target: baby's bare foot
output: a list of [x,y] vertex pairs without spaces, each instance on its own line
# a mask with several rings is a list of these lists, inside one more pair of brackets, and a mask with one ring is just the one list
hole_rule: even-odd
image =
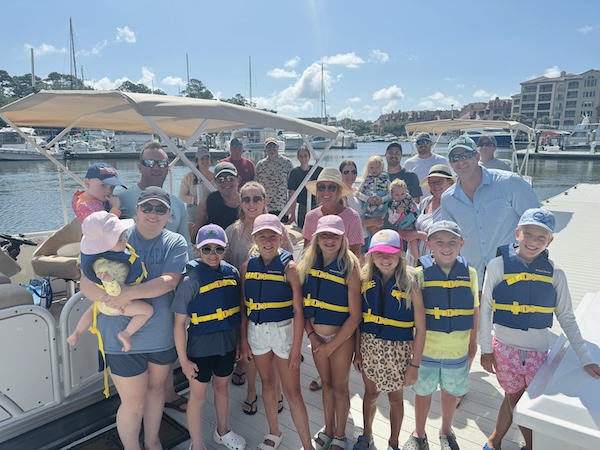
[[128,332],[124,331],[118,333],[117,337],[123,344],[122,350],[123,352],[127,352],[130,350],[131,346],[131,336]]

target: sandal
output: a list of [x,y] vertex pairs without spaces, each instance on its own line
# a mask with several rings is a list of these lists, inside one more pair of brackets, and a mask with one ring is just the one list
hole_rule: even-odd
[[429,447],[427,437],[419,438],[411,434],[408,440],[403,444],[403,450],[429,450]]
[[184,405],[187,405],[188,401],[187,397],[182,396],[178,396],[180,397],[176,400],[172,402],[165,402],[163,407],[173,409],[183,413],[186,413],[186,408],[181,407]]
[[283,403],[283,394],[282,394],[279,401],[278,402],[278,414],[282,412],[284,408]]
[[[356,442],[353,447],[353,450],[366,450],[370,449],[373,445],[373,441],[372,437],[370,438],[366,437],[363,435],[359,435]],[[366,443],[368,445],[361,445],[362,443]]]
[[215,443],[226,446],[230,450],[244,450],[246,447],[246,442],[244,438],[230,430],[223,436],[219,435],[217,429],[215,429],[213,436]]
[[233,385],[241,386],[245,384],[246,380],[246,372],[239,373],[233,372],[232,375],[231,381]]
[[250,402],[244,401],[244,405],[246,405],[250,408],[245,410],[243,406],[242,410],[243,412],[248,415],[255,415],[257,412],[257,404],[256,406],[257,400],[257,394],[254,401]]
[[[274,450],[278,448],[282,441],[283,436],[283,432],[280,436],[278,436],[270,434],[265,435],[263,442],[258,445],[258,450]],[[274,445],[267,444],[266,441],[271,441]]]
[[[318,432],[316,437],[314,439],[315,446],[316,450],[328,450],[333,439],[333,437],[330,437],[325,434],[323,429],[323,431]],[[318,443],[317,439],[321,440],[323,443],[322,445]]]
[[314,392],[318,391],[322,389],[322,384],[320,383],[316,380],[312,380],[309,386],[309,389]]
[[342,438],[340,438],[334,437],[331,442],[329,448],[331,450],[334,446],[338,447],[343,450],[346,450],[347,446],[347,441],[346,437]]

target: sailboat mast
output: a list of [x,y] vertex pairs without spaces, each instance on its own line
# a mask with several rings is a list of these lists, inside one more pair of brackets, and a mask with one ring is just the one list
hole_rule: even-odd
[[249,101],[251,108],[253,104],[252,85],[252,75],[251,60],[251,56],[249,56]]
[[321,63],[321,111],[322,123],[327,124],[327,123],[326,100],[325,95],[324,72],[323,63]]
[[77,79],[77,70],[75,56],[74,38],[72,22],[71,16],[69,20],[70,26],[70,50],[71,54],[70,61],[70,76],[71,74],[70,85],[72,91],[74,88],[74,79]]
[[33,46],[31,49],[30,47],[31,63],[31,81],[32,91],[35,92],[35,77],[34,58],[34,51]]
[[187,88],[189,88],[190,81],[189,70],[189,62],[188,55],[186,52],[186,62],[187,80]]

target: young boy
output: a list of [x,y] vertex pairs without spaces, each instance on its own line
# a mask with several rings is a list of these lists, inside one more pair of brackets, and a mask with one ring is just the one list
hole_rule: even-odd
[[425,427],[432,395],[439,386],[441,390],[441,400],[442,422],[439,439],[442,450],[459,450],[452,426],[458,398],[466,394],[468,390],[469,370],[469,360],[476,352],[477,327],[479,316],[479,305],[477,272],[459,255],[464,242],[460,227],[452,221],[440,221],[433,224],[429,230],[426,243],[433,253],[419,258],[423,266],[416,268],[415,273],[422,292],[426,318],[426,331],[425,346],[418,374],[418,381],[411,387],[415,394],[415,429],[408,441],[403,445],[403,450],[429,450]]
[[[519,220],[516,232],[517,243],[500,247],[501,256],[491,260],[487,267],[482,295],[479,340],[481,347],[481,364],[486,371],[496,374],[499,384],[504,390],[512,411],[536,373],[546,358],[549,347],[549,329],[552,325],[554,313],[574,350],[577,354],[585,371],[596,378],[600,377],[600,367],[592,361],[575,320],[565,274],[548,257],[547,247],[552,242],[555,223],[554,215],[549,211],[538,208],[532,208],[525,211]],[[512,421],[512,417],[505,417],[499,412],[496,428],[484,446],[484,450],[498,449]],[[532,449],[532,431],[520,426],[526,443],[525,449]],[[492,339],[492,321],[494,334]]]
[[96,163],[89,167],[84,180],[85,190],[76,190],[72,198],[72,207],[79,221],[83,222],[87,216],[96,211],[106,211],[120,217],[121,213],[120,209],[121,203],[120,198],[113,195],[114,186],[120,186],[125,187],[118,177],[117,171],[111,166],[105,163]]

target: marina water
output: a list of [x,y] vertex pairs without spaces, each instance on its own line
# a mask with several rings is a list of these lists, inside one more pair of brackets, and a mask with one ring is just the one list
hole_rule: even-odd
[[[53,230],[60,228],[63,224],[61,199],[58,174],[54,165],[48,161],[29,161],[15,162],[3,161],[0,165],[0,233],[11,234]],[[600,160],[530,159],[528,174],[533,178],[533,187],[541,201],[558,194],[577,183],[600,183]],[[331,149],[322,162],[323,167],[338,167],[341,161],[347,159],[353,160],[357,164],[360,177],[370,155],[384,155],[388,143],[359,143],[357,149]],[[116,168],[122,181],[127,185],[135,185],[139,180],[139,173],[137,169],[137,160],[131,159],[104,160]],[[182,179],[189,172],[188,168],[180,162],[171,169],[171,176],[167,177],[164,187],[176,196]],[[68,160],[67,167],[83,179],[88,167],[96,160]],[[67,210],[70,220],[74,217],[70,204],[73,192],[77,189],[81,189],[80,185],[65,175]],[[496,155],[501,158],[510,158],[510,152],[499,149]],[[402,141],[404,155],[409,155],[411,151],[410,144]],[[285,153],[292,160],[295,166],[299,165],[294,151]],[[263,152],[256,152],[248,157],[256,161],[264,156]]]

